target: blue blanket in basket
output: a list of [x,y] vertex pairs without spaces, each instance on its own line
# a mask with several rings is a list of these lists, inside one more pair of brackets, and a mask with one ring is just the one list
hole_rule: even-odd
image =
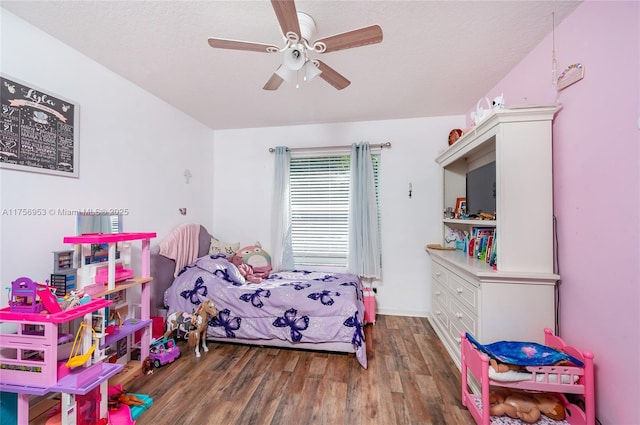
[[551,347],[546,346],[533,342],[509,341],[501,341],[485,345],[481,344],[468,333],[466,333],[466,338],[479,350],[486,354],[490,357],[504,363],[521,366],[542,366],[553,365],[561,361],[568,361],[579,367],[584,366],[583,362],[568,354]]

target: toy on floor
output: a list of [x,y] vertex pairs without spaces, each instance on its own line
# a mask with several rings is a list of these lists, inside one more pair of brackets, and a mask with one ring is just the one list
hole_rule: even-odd
[[142,367],[142,371],[144,375],[148,375],[153,374],[153,363],[150,356],[147,356],[143,362]]
[[[150,346],[150,355],[148,358],[149,362],[153,367],[158,368],[169,363],[171,363],[181,355],[179,348],[177,347],[173,338],[168,339],[164,337],[156,341]],[[150,374],[146,365],[145,367],[146,360],[143,364],[143,372],[146,374]]]
[[[544,347],[539,351],[537,345],[525,342],[520,344],[491,344],[484,346],[472,342],[467,333],[461,333],[461,377],[462,403],[469,411],[478,425],[488,425],[494,422],[491,413],[502,413],[496,409],[514,409],[507,406],[501,398],[507,398],[507,393],[494,393],[496,389],[534,392],[538,395],[533,404],[536,409],[546,415],[540,417],[538,423],[551,423],[554,419],[546,416],[566,415],[566,421],[574,425],[596,425],[593,353],[567,344],[563,339],[554,335],[552,329],[544,328]],[[522,372],[491,373],[490,356],[499,362],[506,357],[513,358],[505,363],[523,365],[526,371]],[[495,423],[523,422],[522,420],[505,416],[496,418]],[[538,356],[541,352],[565,358],[547,360]],[[549,365],[524,365],[524,358],[531,356],[533,363],[549,363]],[[516,405],[516,417],[519,405],[522,414],[526,410],[523,402]],[[502,375],[512,375],[517,373],[516,379],[502,379]],[[472,378],[477,382],[479,393],[474,391]],[[562,406],[562,411],[557,406],[558,400]],[[550,398],[541,398],[543,394],[551,396]],[[563,365],[557,365],[558,360],[562,361]],[[548,351],[548,347],[559,352]],[[487,350],[492,354],[484,354]],[[528,413],[536,413],[533,409]]]
[[151,405],[153,401],[149,396],[142,394],[127,394],[121,384],[108,387],[109,401],[109,424],[114,425],[131,425],[135,424],[135,419]]
[[515,419],[519,419],[524,422],[529,423],[534,423],[538,421],[543,414],[553,420],[560,421],[565,419],[565,411],[559,398],[549,393],[528,393],[506,389],[502,389],[492,391],[489,398],[490,404],[490,414],[493,416],[501,416],[505,415]]
[[176,338],[186,339],[191,329],[191,324],[195,314],[179,311],[171,314],[167,317],[166,322],[165,331],[163,337],[165,338],[169,338],[175,335]]
[[195,320],[191,322],[194,329],[190,331],[188,339],[189,346],[195,346],[195,353],[196,357],[200,357],[200,351],[199,347],[201,342],[204,351],[208,353],[208,349],[206,341],[206,333],[208,326],[209,316],[214,316],[218,314],[218,310],[217,309],[211,300],[206,300],[198,306],[198,308],[194,314]]

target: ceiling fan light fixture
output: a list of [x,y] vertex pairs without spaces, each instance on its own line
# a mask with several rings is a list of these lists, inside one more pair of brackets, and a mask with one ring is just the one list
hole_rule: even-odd
[[304,65],[304,71],[305,79],[306,81],[310,81],[322,73],[322,72],[315,64],[312,60],[308,60]]
[[311,16],[305,13],[297,11],[297,16],[301,33],[301,39],[308,41],[314,40],[317,32],[317,27],[315,22]]
[[280,65],[278,69],[275,72],[278,76],[288,83],[289,83],[293,82],[296,76],[297,72],[284,65]]
[[286,67],[290,69],[295,71],[300,70],[304,65],[306,60],[306,53],[303,44],[294,44],[286,49],[283,62]]
[[307,50],[321,54],[379,43],[383,41],[383,33],[380,25],[372,25],[318,39],[315,36],[317,29],[316,23],[310,15],[296,11],[295,0],[271,0],[271,4],[275,13],[285,43],[283,47],[279,48],[275,45],[209,37],[208,42],[211,47],[216,48],[283,54],[282,63],[266,83],[263,89],[272,91],[278,89],[284,81],[291,83],[295,81],[298,88],[301,73],[303,81],[308,81],[318,76],[338,90],[342,90],[350,85],[350,81],[321,60],[308,58]]

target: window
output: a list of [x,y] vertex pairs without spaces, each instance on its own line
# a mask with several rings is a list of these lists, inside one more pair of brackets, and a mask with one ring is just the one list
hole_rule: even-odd
[[[348,236],[350,168],[350,154],[339,154],[329,156],[292,157],[290,163],[290,178],[292,229],[292,244],[294,259],[296,266],[304,265],[346,267],[349,243]],[[373,154],[374,175],[376,186],[376,200],[378,204],[378,218],[380,218],[379,190],[379,155]]]

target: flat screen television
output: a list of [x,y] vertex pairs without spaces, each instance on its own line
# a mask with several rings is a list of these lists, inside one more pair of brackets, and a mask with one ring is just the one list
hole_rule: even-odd
[[466,175],[466,199],[467,213],[470,215],[478,214],[481,212],[492,214],[496,211],[496,164],[495,161],[469,171]]

